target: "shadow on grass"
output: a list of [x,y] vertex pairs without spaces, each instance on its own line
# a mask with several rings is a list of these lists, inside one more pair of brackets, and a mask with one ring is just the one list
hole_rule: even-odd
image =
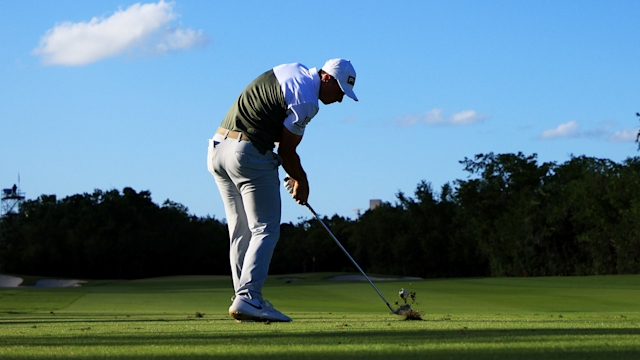
[[[209,327],[202,322],[197,330],[164,331],[151,334],[146,330],[136,333],[136,329],[123,329],[126,333],[119,334],[107,333],[91,334],[92,330],[84,329],[68,329],[68,333],[47,334],[44,328],[43,333],[17,334],[0,338],[0,349],[19,348],[24,353],[13,357],[5,351],[1,359],[19,359],[87,358],[91,357],[129,359],[157,358],[162,359],[202,359],[209,358],[244,359],[248,357],[266,359],[301,358],[308,360],[333,358],[368,359],[372,358],[495,359],[637,359],[640,353],[635,345],[611,346],[607,343],[623,340],[637,344],[640,337],[640,328],[541,329],[477,330],[432,330],[428,329],[400,330],[396,328],[369,330],[346,328],[337,331],[327,330],[299,332],[291,332],[282,327],[277,328],[259,325],[244,332],[235,332],[224,331],[214,324]],[[101,355],[28,355],[30,350],[59,349],[70,345],[82,353],[82,348],[100,347]],[[128,322],[154,322],[166,320],[122,320]],[[126,354],[126,349],[133,349],[141,355]],[[165,348],[180,349],[163,354]],[[237,354],[228,354],[236,348]],[[221,354],[218,349],[226,349]]]
[[[506,330],[402,330],[392,329],[383,331],[377,330],[363,330],[290,332],[282,328],[271,330],[265,326],[264,331],[247,330],[246,334],[230,333],[216,328],[211,330],[201,329],[193,331],[171,332],[157,332],[152,335],[146,333],[136,334],[129,329],[127,335],[100,334],[92,335],[88,332],[83,332],[82,336],[73,337],[73,345],[81,346],[162,345],[179,345],[183,346],[212,345],[220,342],[224,343],[242,341],[276,343],[286,337],[290,343],[303,343],[307,345],[329,345],[338,343],[355,345],[376,344],[419,345],[425,343],[458,343],[462,341],[469,344],[490,342],[494,343],[500,340],[522,343],[533,341],[538,342],[552,342],[557,340],[570,341],[575,338],[615,336],[640,336],[640,328],[630,328],[602,329],[598,328],[582,329],[528,329]],[[0,345],[41,346],[60,344],[70,340],[71,336],[45,335],[29,334],[0,338]]]
[[[27,315],[27,317],[0,318],[0,326],[22,325],[71,324],[77,323],[90,325],[95,324],[130,324],[139,323],[143,324],[156,323],[183,323],[187,322],[200,325],[210,325],[214,326],[226,323],[235,323],[235,320],[225,314],[206,314],[202,319],[186,314],[150,314],[130,316],[126,314],[70,314],[66,313],[60,314],[42,315],[38,317],[31,316],[27,313],[9,313],[13,315]],[[354,318],[345,317],[339,318],[313,314],[308,314],[303,321],[307,324],[322,324],[330,322],[345,322],[350,327]],[[528,325],[537,325],[536,328],[528,331],[555,331],[553,330],[537,330],[545,324],[563,324],[568,320],[554,319],[527,320]],[[522,320],[489,320],[479,319],[471,320],[463,319],[464,324],[478,324],[482,326],[488,323],[522,323]],[[593,323],[592,319],[579,320],[571,319],[571,323]],[[371,322],[391,322],[398,323],[393,319],[376,319]],[[425,319],[423,323],[441,323],[442,320]],[[518,330],[483,330],[487,331],[520,331]],[[458,330],[462,332],[470,332],[479,330]]]
[[[187,314],[165,313],[134,314],[118,313],[109,314],[101,313],[62,313],[40,314],[37,318],[28,312],[5,312],[9,317],[3,317],[0,312],[0,325],[28,325],[78,323],[90,324],[95,323],[151,323],[155,322],[164,323],[173,323],[189,321],[208,322],[214,321],[219,322],[235,322],[227,314],[211,313],[200,319],[194,317],[195,313]],[[294,322],[303,321],[307,324],[314,324],[343,321],[350,323],[354,321],[360,322],[394,322],[402,318],[394,315],[390,317],[365,320],[361,317],[343,316],[341,317],[323,313],[295,313]],[[526,319],[528,325],[561,324],[569,322],[573,323],[593,323],[594,319],[554,318]],[[468,324],[477,324],[482,327],[486,324],[499,323],[503,324],[510,323],[522,323],[523,319],[463,319],[445,320],[452,323],[461,322]],[[423,319],[424,324],[444,322],[440,319]],[[604,316],[610,319],[611,316]]]

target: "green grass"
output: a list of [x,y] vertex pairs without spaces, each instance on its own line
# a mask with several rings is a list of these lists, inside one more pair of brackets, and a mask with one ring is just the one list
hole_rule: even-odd
[[[265,296],[279,309],[293,318],[293,323],[236,322],[226,314],[232,294],[230,278],[217,276],[172,277],[129,281],[90,281],[79,288],[28,288],[0,289],[0,359],[107,358],[142,359],[266,358],[317,359],[422,358],[447,359],[640,359],[640,275],[576,277],[444,279],[414,281],[380,282],[376,284],[387,300],[394,302],[401,287],[416,290],[418,304],[412,308],[422,311],[424,321],[406,321],[392,314],[367,282],[331,282],[323,279],[335,274],[297,274],[305,279],[286,283],[277,276],[270,277],[264,290]],[[196,312],[205,313],[204,317],[195,317]]]

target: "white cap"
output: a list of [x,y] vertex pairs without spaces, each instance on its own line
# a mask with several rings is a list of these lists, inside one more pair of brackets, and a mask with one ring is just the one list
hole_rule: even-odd
[[353,91],[353,87],[355,83],[356,73],[352,65],[349,60],[341,59],[331,59],[326,62],[322,69],[324,71],[336,79],[344,93],[349,97],[358,102],[358,100]]

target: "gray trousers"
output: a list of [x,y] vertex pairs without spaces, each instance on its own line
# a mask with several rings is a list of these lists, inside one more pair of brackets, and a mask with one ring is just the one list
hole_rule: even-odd
[[281,213],[280,185],[278,168],[282,161],[278,155],[270,151],[263,155],[248,141],[229,138],[217,133],[209,142],[208,155],[208,169],[214,176],[224,204],[230,239],[230,261],[234,287],[236,295],[248,295],[252,298],[262,299],[262,288],[266,279],[273,252],[279,238]]

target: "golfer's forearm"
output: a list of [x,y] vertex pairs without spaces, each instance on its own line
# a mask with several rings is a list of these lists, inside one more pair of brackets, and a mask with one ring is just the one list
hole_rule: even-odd
[[302,184],[308,184],[307,177],[305,172],[302,167],[299,156],[296,152],[281,152],[280,155],[283,160],[282,166],[288,175],[297,181]]
[[289,176],[298,182],[298,185],[308,188],[308,183],[306,174],[303,169],[298,155],[296,149],[302,139],[302,135],[295,135],[285,127],[283,127],[281,139],[278,145],[278,153],[282,158],[283,162],[282,165]]

